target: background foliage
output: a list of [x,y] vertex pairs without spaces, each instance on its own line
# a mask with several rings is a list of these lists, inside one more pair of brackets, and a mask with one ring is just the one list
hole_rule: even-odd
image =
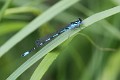
[[[119,13],[97,22],[79,32],[83,34],[76,34],[73,38],[69,37],[66,41],[53,50],[46,56],[43,58],[39,60],[34,64],[28,69],[17,78],[17,80],[27,80],[32,79],[30,80],[38,79],[38,80],[42,78],[42,80],[118,80],[120,79],[119,74],[120,76],[120,40],[120,13]],[[27,30],[26,32],[19,36],[13,41],[9,45],[9,46],[4,49],[4,53],[3,55],[1,50],[0,55],[0,80],[4,80],[7,78],[16,70],[27,60],[36,53],[39,49],[35,51],[29,55],[25,57],[21,57],[21,54],[25,52],[27,50],[31,49],[35,44],[34,45],[35,40],[42,37],[55,32],[71,22],[75,20],[80,17],[84,20],[86,18],[94,14],[111,8],[120,5],[120,4],[119,0],[80,0],[82,1],[74,0],[72,3],[72,0],[66,0],[66,2],[71,2],[71,5],[62,3],[60,3],[65,5],[60,7],[56,7],[56,10],[52,11],[52,12],[47,14],[47,16],[40,19],[40,24],[39,23],[39,19],[37,23],[33,25],[31,25],[31,28],[26,28],[27,26],[25,25],[31,24],[34,19],[39,18],[43,13],[48,10],[60,1],[56,0],[4,0],[0,0],[0,10],[1,8],[0,15],[0,45],[1,45],[0,49],[2,50],[1,48],[8,40],[9,42],[11,38],[22,30]],[[65,7],[66,8],[62,12],[61,7]],[[39,28],[34,29],[38,24]],[[14,43],[14,42],[17,44],[16,45],[12,47]],[[21,37],[25,35],[29,35],[26,37]],[[11,49],[7,51],[8,48],[12,48]],[[12,80],[15,78],[8,78]],[[53,15],[50,19],[51,14],[53,14]],[[19,38],[23,39],[22,40],[21,42]],[[15,77],[18,74],[16,73]],[[44,24],[41,23],[43,21]],[[33,30],[35,31],[30,31]],[[87,35],[82,35],[85,34]],[[27,63],[26,66],[27,68]]]

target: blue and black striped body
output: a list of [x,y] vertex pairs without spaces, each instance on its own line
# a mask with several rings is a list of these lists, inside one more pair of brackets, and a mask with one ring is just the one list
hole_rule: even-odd
[[79,19],[73,22],[72,22],[66,26],[66,27],[59,31],[55,34],[53,35],[41,42],[40,40],[36,40],[35,44],[36,42],[36,47],[35,47],[28,51],[22,54],[21,56],[23,56],[23,57],[27,55],[37,48],[42,46],[46,43],[50,41],[58,36],[63,33],[69,30],[71,30],[79,27],[82,22],[82,21],[79,17]]

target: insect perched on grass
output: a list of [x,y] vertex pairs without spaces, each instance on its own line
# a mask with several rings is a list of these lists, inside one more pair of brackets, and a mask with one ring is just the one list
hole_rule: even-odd
[[72,22],[66,26],[66,27],[59,31],[55,34],[53,35],[41,42],[39,39],[35,41],[36,45],[35,47],[28,51],[22,54],[21,56],[23,56],[23,57],[29,54],[37,48],[42,46],[46,43],[50,41],[58,36],[64,32],[66,32],[66,31],[74,29],[79,27],[82,22],[82,21],[79,17],[79,19],[73,22]]

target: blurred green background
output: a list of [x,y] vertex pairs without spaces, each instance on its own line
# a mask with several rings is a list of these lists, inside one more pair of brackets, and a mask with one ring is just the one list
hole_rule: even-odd
[[[84,36],[78,34],[69,42],[71,38],[67,40],[67,41],[59,46],[55,49],[52,51],[56,51],[60,53],[60,54],[43,77],[42,80],[120,80],[120,39],[119,35],[120,31],[120,13],[119,13],[98,22],[94,24],[80,32],[86,34],[91,40],[90,40]],[[79,18],[79,17],[83,19],[83,20],[88,17],[95,13],[103,11],[118,5],[120,5],[120,1],[118,0],[82,0],[60,13],[51,20],[43,25],[41,25],[43,26],[32,33],[16,45],[4,55],[0,58],[0,80],[4,80],[23,63],[32,56],[35,52],[34,52],[28,56],[24,57],[21,57],[21,54],[30,49],[35,45],[34,43],[36,39],[40,39],[39,38],[55,32],[71,22]],[[0,21],[0,46],[1,46],[14,35],[28,24],[35,18],[40,14],[42,13],[58,2],[58,0],[12,0],[9,6],[5,11],[5,12]],[[22,74],[17,80],[29,80],[33,72],[39,63],[41,61],[39,61],[31,67]],[[9,0],[0,0],[0,8],[1,10],[6,1],[11,1]],[[116,49],[113,51],[109,50],[105,51],[105,50],[95,46],[96,45],[97,45],[103,48],[107,48]],[[95,45],[90,42],[92,41],[96,44]],[[64,43],[68,42],[67,45]]]

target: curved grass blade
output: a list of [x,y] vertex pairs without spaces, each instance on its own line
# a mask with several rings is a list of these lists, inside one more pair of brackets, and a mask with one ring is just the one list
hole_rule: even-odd
[[31,79],[29,80],[41,80],[42,77],[48,69],[53,62],[57,57],[59,53],[51,52],[53,53],[48,53],[42,61],[38,66],[31,77]]
[[[85,26],[84,26],[79,29],[78,29],[67,31],[59,36],[55,39],[49,43],[45,46],[39,51],[29,59],[23,64],[15,71],[6,79],[9,80],[13,80],[17,78],[19,76],[27,69],[40,59],[49,52],[59,45],[73,35],[77,33],[83,29],[87,28],[88,26],[100,20],[115,14],[120,12],[120,6],[118,6],[113,8],[100,12],[101,13],[97,13],[89,17],[83,21]],[[101,17],[98,16],[103,16]]]
[[83,27],[83,29],[86,28],[87,26],[92,24],[98,21],[111,16],[120,12],[120,6],[115,6],[117,7],[114,7],[110,9],[97,13],[91,16],[85,20],[84,21],[83,23],[86,23],[84,24],[86,27]]
[[119,51],[114,52],[110,57],[108,60],[108,61],[102,73],[102,74],[99,75],[98,80],[117,80],[117,77],[119,77],[120,67],[120,49],[117,50]]
[[4,16],[15,14],[20,13],[32,13],[36,15],[39,15],[41,13],[39,9],[32,7],[26,6],[28,7],[25,6],[23,7],[10,8],[6,10]]
[[[116,38],[120,40],[120,37],[119,34],[120,34],[120,31],[114,27],[113,25],[110,24],[109,22],[107,22],[106,20],[103,20],[99,22],[102,25],[101,27],[105,28],[111,34]],[[90,16],[91,14],[94,14],[95,12],[93,12],[87,8],[81,5],[78,4],[76,4],[78,7],[75,7],[78,10],[81,11],[82,13],[85,13],[87,16]],[[80,7],[80,8],[79,7]],[[99,25],[99,24],[98,25]]]

